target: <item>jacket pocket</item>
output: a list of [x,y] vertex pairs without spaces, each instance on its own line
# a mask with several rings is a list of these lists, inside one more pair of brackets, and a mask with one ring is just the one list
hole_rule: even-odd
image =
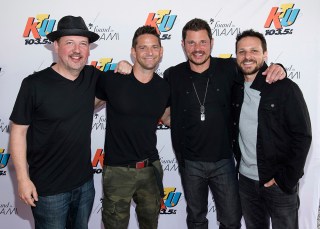
[[259,125],[259,134],[263,140],[263,147],[265,150],[265,157],[275,163],[283,163],[287,158],[287,154],[290,149],[290,144],[287,137],[286,128],[283,112],[284,109],[279,101],[275,99],[271,99],[260,103],[259,120],[258,119]]
[[276,163],[277,159],[276,146],[277,139],[275,139],[278,132],[278,118],[279,106],[276,100],[268,100],[266,101],[260,102],[259,108],[258,123],[258,148],[262,146],[264,158],[271,163]]

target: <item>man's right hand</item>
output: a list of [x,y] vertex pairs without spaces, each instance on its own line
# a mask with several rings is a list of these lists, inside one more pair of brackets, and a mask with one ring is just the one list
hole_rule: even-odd
[[18,181],[18,191],[20,199],[28,205],[35,207],[36,206],[35,201],[38,201],[38,195],[35,186],[31,180],[30,179],[26,179],[28,180]]

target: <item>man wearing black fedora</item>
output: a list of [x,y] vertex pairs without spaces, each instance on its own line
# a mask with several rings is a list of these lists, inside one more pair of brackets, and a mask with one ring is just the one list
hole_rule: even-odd
[[23,81],[10,118],[12,122],[10,141],[11,153],[17,176],[19,197],[22,201],[31,206],[35,222],[35,228],[44,228],[53,229],[72,228],[81,229],[88,228],[88,222],[92,207],[95,193],[93,181],[93,172],[91,162],[91,134],[96,82],[100,71],[93,67],[86,65],[90,51],[89,45],[98,40],[100,35],[89,31],[82,17],[64,16],[58,23],[57,30],[46,35],[53,44],[58,58],[57,63],[43,70],[28,76]]

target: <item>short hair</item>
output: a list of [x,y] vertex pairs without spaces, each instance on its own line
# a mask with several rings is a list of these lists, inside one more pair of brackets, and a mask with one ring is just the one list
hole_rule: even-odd
[[261,42],[262,48],[264,53],[265,52],[267,51],[267,43],[265,38],[263,34],[259,32],[252,30],[254,29],[248,29],[250,30],[246,30],[241,33],[239,33],[236,37],[236,42],[235,49],[237,53],[237,45],[239,41],[243,38],[248,37],[254,37],[258,38]]
[[146,34],[148,34],[156,36],[161,47],[161,41],[160,36],[157,31],[156,28],[151,26],[146,25],[139,27],[135,32],[132,41],[132,48],[136,48],[135,47],[137,44],[137,40],[139,36]]
[[197,18],[195,18],[186,23],[187,24],[183,27],[182,34],[182,38],[184,42],[186,38],[187,31],[193,31],[206,30],[208,35],[209,39],[212,40],[212,34],[211,29],[209,25],[205,20]]

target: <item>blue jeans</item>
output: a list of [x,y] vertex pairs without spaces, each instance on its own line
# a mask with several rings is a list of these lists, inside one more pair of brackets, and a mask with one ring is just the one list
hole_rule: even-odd
[[284,193],[276,184],[268,188],[259,185],[259,181],[252,180],[240,174],[239,177],[239,185],[242,210],[247,229],[270,229],[270,217],[271,219],[273,229],[298,229],[298,218],[299,198],[297,192],[293,194]]
[[233,159],[225,159],[215,162],[202,162],[185,160],[185,167],[180,169],[185,198],[187,203],[187,224],[189,229],[197,228],[206,229],[208,228],[208,219],[206,218],[208,211],[208,193],[210,188],[215,202],[217,214],[217,219],[220,223],[220,229],[233,229],[241,227],[241,210],[238,186],[238,181],[236,175],[235,167]]
[[91,212],[93,205],[95,193],[93,178],[79,187],[74,189],[69,192],[61,193],[56,195],[48,196],[39,196],[38,201],[36,203],[36,207],[32,207],[32,212],[34,217],[36,229],[72,229],[70,228],[79,229],[88,229],[88,222]]

